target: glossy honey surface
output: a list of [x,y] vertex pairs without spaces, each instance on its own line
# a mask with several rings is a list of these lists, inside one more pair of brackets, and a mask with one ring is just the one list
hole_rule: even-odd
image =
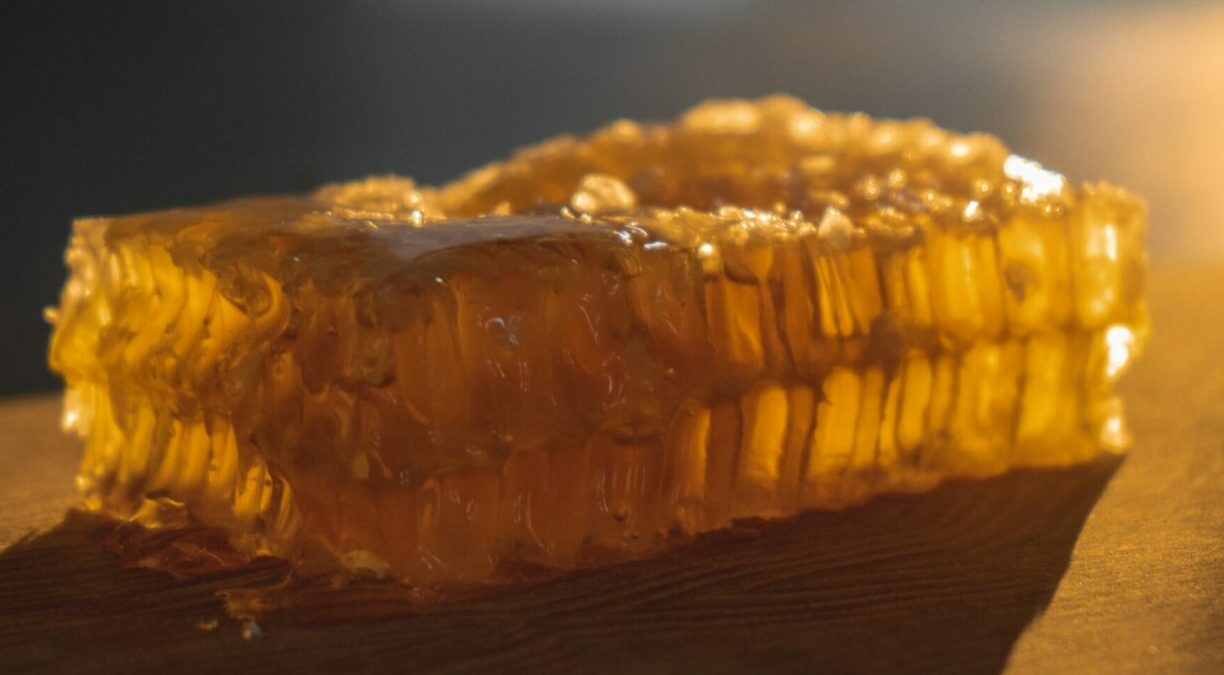
[[326,187],[309,196],[244,199],[214,206],[78,221],[66,256],[71,272],[53,321],[51,364],[67,381],[64,424],[88,440],[79,483],[91,508],[157,525],[187,518],[226,529],[240,551],[285,556],[306,571],[369,570],[420,584],[491,579],[508,563],[563,569],[639,557],[742,517],[782,517],[806,508],[843,508],[884,492],[924,490],[949,477],[994,475],[1014,466],[1066,465],[1125,448],[1128,438],[1114,383],[1145,338],[1143,205],[1106,183],[1076,186],[984,135],[957,136],[923,121],[896,122],[817,112],[790,98],[703,103],[669,125],[614,124],[587,137],[555,139],[436,189],[391,176]]

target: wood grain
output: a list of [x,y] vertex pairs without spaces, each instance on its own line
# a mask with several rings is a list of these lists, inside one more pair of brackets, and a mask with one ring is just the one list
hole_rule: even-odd
[[[529,671],[534,672],[1224,672],[1224,366],[1224,307],[1211,296],[1224,286],[1224,266],[1194,269],[1157,269],[1150,286],[1157,331],[1148,352],[1124,384],[1137,444],[1129,457],[1064,471],[1021,471],[990,481],[955,481],[926,496],[884,498],[845,513],[821,513],[712,536],[663,557],[608,569],[573,573],[550,582],[364,621],[336,621],[305,609],[261,618],[262,638],[244,642],[238,624],[225,618],[216,592],[240,582],[274,578],[280,568],[263,562],[238,573],[180,581],[156,572],[124,568],[101,547],[106,529],[88,516],[64,513],[73,502],[71,480],[79,448],[56,431],[57,400],[42,397],[0,403],[0,650],[0,670],[73,672],[270,670],[405,672]],[[220,619],[213,631],[197,629],[198,621]]]

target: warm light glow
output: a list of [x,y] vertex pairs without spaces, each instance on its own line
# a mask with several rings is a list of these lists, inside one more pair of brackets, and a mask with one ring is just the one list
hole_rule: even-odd
[[1106,329],[1105,338],[1107,348],[1106,363],[1106,376],[1112,379],[1120,375],[1130,360],[1135,341],[1134,332],[1126,326],[1116,325]]
[[62,416],[62,428],[66,431],[71,431],[76,429],[79,418],[79,413],[74,407],[65,409]]
[[1085,241],[1086,251],[1089,256],[1095,258],[1104,258],[1112,261],[1118,259],[1118,237],[1116,229],[1110,224],[1106,223],[1094,231]]
[[1114,414],[1109,417],[1102,423],[1099,435],[1099,439],[1103,446],[1110,449],[1122,449],[1128,446],[1131,441],[1131,437],[1126,425],[1124,417],[1119,414]]
[[1007,177],[1022,184],[1021,198],[1026,201],[1037,202],[1044,198],[1058,196],[1066,187],[1066,180],[1062,175],[1044,168],[1040,163],[1015,155],[1011,155],[1005,161],[1003,165],[1004,172]]
[[1224,251],[1224,228],[1219,228],[1219,214],[1224,213],[1224,134],[1220,133],[1224,106],[1224,3],[1173,2],[1169,3],[1100,3],[1091,10],[1051,15],[1047,32],[1075,39],[1051,39],[1047,47],[1025,55],[1027,65],[1043,75],[1039,91],[1027,113],[1029,151],[1074,177],[1090,180],[1107,179],[1136,190],[1148,200],[1152,216],[1163,225],[1151,232],[1152,255],[1172,259],[1218,258]]

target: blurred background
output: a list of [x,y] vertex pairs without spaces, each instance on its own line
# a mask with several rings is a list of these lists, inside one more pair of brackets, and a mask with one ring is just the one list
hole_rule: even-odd
[[1224,3],[1065,1],[1024,2],[752,2],[748,0],[539,0],[128,2],[6,1],[0,11],[3,99],[0,231],[0,395],[53,389],[58,383],[45,367],[46,328],[41,309],[55,302],[64,273],[61,257],[72,218],[201,203],[242,194],[306,191],[324,182],[393,171],[433,184],[560,131],[585,131],[619,117],[665,119],[703,98],[790,92],[818,107],[893,117],[925,116],[955,130],[996,132],[1015,149],[1077,179],[1108,178],[1144,194],[1151,204],[1151,249],[1157,264],[1189,264],[1224,254]]

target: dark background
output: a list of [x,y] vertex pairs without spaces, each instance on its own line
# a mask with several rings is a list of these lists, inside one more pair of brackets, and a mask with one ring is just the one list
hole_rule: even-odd
[[57,382],[45,367],[46,328],[40,310],[54,302],[65,273],[60,259],[72,217],[200,203],[241,194],[305,191],[327,181],[395,171],[428,183],[443,181],[527,143],[564,131],[584,131],[619,117],[663,119],[704,98],[791,92],[826,110],[860,110],[883,116],[929,116],[946,127],[997,132],[1022,154],[1032,154],[1078,178],[1109,176],[1149,194],[1153,208],[1153,249],[1157,257],[1196,257],[1223,249],[1218,231],[1181,226],[1221,207],[1216,179],[1224,176],[1218,120],[1224,111],[1224,12],[1208,4],[1087,2],[977,3],[839,2],[761,3],[733,0],[433,2],[245,2],[5,2],[0,20],[3,162],[0,172],[0,395],[54,388]]

